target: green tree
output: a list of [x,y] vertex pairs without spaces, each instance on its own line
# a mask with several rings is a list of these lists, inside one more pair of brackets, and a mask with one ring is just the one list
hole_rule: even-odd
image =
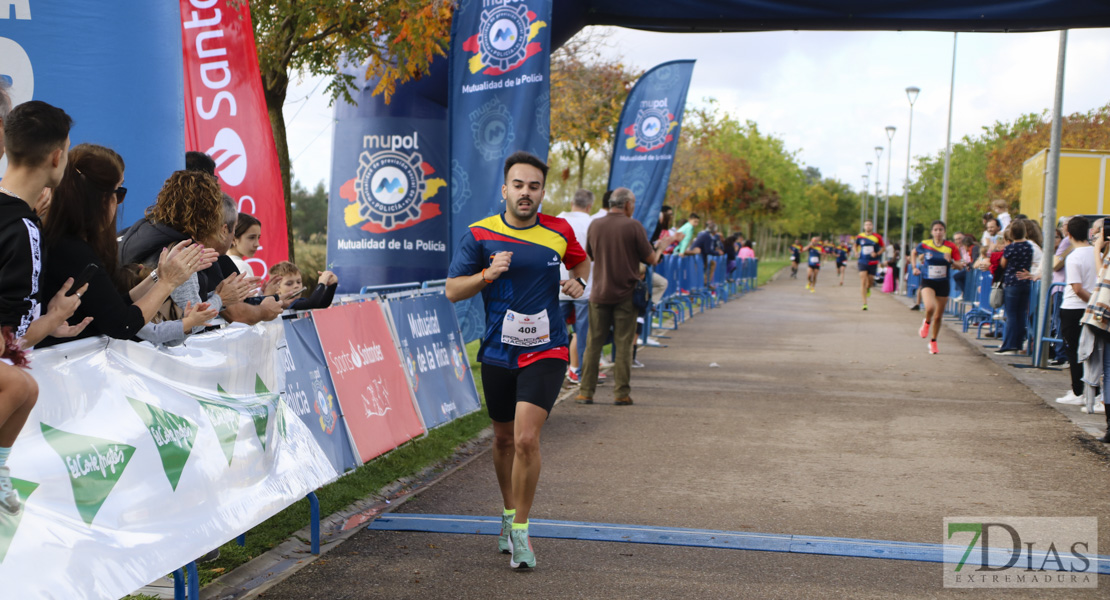
[[312,241],[313,236],[327,236],[328,191],[321,180],[310,193],[299,181],[293,184],[293,194],[292,211],[294,219],[293,224],[293,229],[296,239],[305,242]]
[[[282,173],[291,259],[294,252],[290,163],[285,123],[282,111],[292,74],[306,73],[331,77],[327,90],[333,99],[342,98],[352,102],[353,77],[338,71],[341,62],[367,65],[366,78],[378,81],[373,93],[384,95],[387,102],[398,85],[425,74],[436,56],[445,56],[454,2],[445,0],[249,0],[264,92]],[[232,0],[233,5],[239,6],[248,0]]]
[[619,61],[604,58],[598,50],[604,45],[605,35],[595,28],[587,28],[554,52],[551,57],[551,141],[554,152],[568,159],[572,159],[577,170],[577,189],[585,186],[587,158],[597,150],[605,151],[611,147],[624,102],[640,73],[626,67]]

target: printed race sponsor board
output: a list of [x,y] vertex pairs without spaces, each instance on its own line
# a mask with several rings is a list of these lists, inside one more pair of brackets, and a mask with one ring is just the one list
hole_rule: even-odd
[[284,398],[287,405],[306,425],[337,472],[342,473],[357,467],[361,464],[354,452],[313,320],[309,317],[284,322],[287,345],[284,354],[286,364]]
[[388,300],[387,306],[397,336],[401,358],[419,407],[425,426],[430,429],[480,409],[480,403],[466,349],[452,305],[441,292],[436,294]]
[[424,433],[382,306],[377,300],[335,306],[312,314],[339,402],[358,455],[364,463]]

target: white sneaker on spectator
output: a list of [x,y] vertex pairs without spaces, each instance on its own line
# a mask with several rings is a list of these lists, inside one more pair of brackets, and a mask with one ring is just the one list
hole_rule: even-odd
[[634,358],[631,364],[631,368],[637,369],[640,368],[644,368],[645,365],[641,362],[635,359]]
[[[1090,411],[1094,414],[1105,414],[1105,407],[1104,403],[1100,402],[1096,402],[1093,411]],[[1081,406],[1081,412],[1088,413],[1087,406]]]
[[15,490],[10,477],[10,472],[8,466],[0,467],[0,511],[13,516],[20,514],[22,510],[22,505],[17,491]]
[[612,367],[614,363],[606,357],[602,356],[599,362],[599,368],[604,369]]
[[664,345],[656,339],[657,338],[651,337],[649,336],[647,340],[647,346],[661,347]]
[[1071,405],[1080,405],[1085,403],[1084,397],[1075,395],[1073,391],[1069,390],[1065,396],[1056,399],[1055,402],[1062,404]]

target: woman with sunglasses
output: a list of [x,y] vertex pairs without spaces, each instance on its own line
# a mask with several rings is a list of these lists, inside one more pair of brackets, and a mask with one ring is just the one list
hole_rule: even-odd
[[[82,305],[69,321],[73,324],[87,321],[87,326],[78,338],[104,335],[119,339],[131,339],[158,311],[174,289],[186,281],[192,273],[210,266],[216,259],[216,253],[188,240],[162,251],[156,276],[149,276],[133,288],[123,289],[124,278],[119,267],[116,225],[117,207],[125,198],[123,159],[114,151],[101,145],[81,144],[70,150],[68,162],[62,181],[54,191],[44,228],[45,270],[43,285],[45,297],[52,297],[69,277],[78,278],[90,264],[97,265],[82,299]],[[43,347],[69,340],[48,338],[38,345]]]

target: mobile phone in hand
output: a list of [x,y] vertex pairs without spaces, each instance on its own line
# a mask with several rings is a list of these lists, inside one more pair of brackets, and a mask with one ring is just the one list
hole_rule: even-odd
[[89,283],[99,270],[99,267],[94,263],[89,263],[75,279],[72,285],[67,292],[66,296],[74,295],[79,289]]

